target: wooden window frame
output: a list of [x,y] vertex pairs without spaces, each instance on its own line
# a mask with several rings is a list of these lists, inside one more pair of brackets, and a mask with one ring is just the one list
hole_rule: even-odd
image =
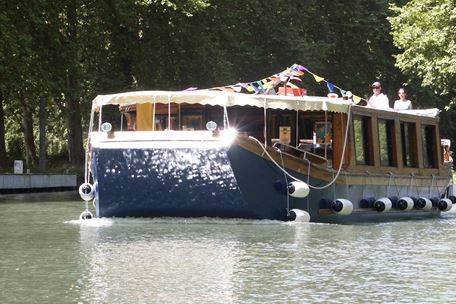
[[[422,151],[417,148],[421,146],[421,125],[417,121],[413,121],[401,120],[400,123],[401,145],[402,149],[402,164],[404,168],[408,168],[415,169],[422,168],[423,158]],[[406,144],[403,140],[404,138],[410,140],[409,143],[409,153],[411,157],[411,166],[407,165],[405,157],[407,152],[403,150]],[[404,134],[404,137],[402,135],[403,125],[404,127],[406,123],[407,124],[412,127],[412,131],[408,131],[408,134]],[[407,137],[411,135],[411,138]],[[415,151],[415,153],[412,152]]]
[[[397,168],[398,166],[397,147],[397,143],[396,122],[394,118],[386,117],[377,117],[377,130],[378,130],[377,134],[378,146],[379,162],[379,166],[386,168]],[[390,164],[386,165],[382,165],[381,153],[380,148],[381,150],[380,137],[380,130],[379,126],[382,120],[386,123],[387,136],[390,136],[390,141],[391,147],[387,148],[392,150],[387,152],[391,154],[391,160]]]
[[424,123],[421,124],[420,132],[420,136],[423,136],[423,131],[423,129],[425,133],[425,128],[431,128],[431,138],[430,143],[432,151],[431,150],[430,156],[427,152],[429,158],[432,162],[432,165],[429,167],[425,167],[424,150],[425,152],[426,146],[425,148],[423,140],[421,146],[423,157],[423,168],[426,169],[438,169],[439,167],[439,159],[438,155],[441,153],[439,148],[440,146],[441,145],[437,145],[436,125]]
[[[355,113],[351,119],[351,130],[350,134],[351,140],[352,161],[351,166],[364,170],[375,167],[375,161],[376,157],[375,152],[375,142],[373,139],[373,135],[375,131],[373,122],[374,120],[371,115],[366,115]],[[365,164],[358,164],[356,160],[356,152],[355,137],[354,120],[360,118],[362,120],[366,119],[367,123],[367,128],[366,132],[367,136],[367,142],[368,140],[367,147],[368,149],[363,151],[368,155],[368,162]]]

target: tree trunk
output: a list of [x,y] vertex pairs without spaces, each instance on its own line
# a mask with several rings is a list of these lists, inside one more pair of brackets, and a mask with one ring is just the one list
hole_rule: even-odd
[[20,96],[20,100],[22,112],[22,128],[24,136],[25,147],[26,155],[26,163],[28,170],[36,163],[36,149],[34,141],[33,130],[33,120],[32,113],[28,107],[27,100],[24,96]]
[[72,165],[79,165],[83,164],[84,158],[84,154],[82,134],[82,125],[79,98],[79,86],[77,65],[78,61],[77,50],[77,1],[70,1],[67,7],[68,29],[68,44],[72,52],[70,53],[68,73],[68,99],[66,103],[67,109],[66,108],[68,133],[68,146],[69,160]]
[[47,149],[46,132],[46,100],[44,97],[40,97],[39,110],[39,167],[41,171],[45,171],[46,169],[46,153]]
[[83,164],[84,158],[84,154],[82,134],[82,128],[80,107],[79,100],[71,96],[67,103],[67,114],[68,136],[68,144],[69,160],[72,165],[79,165]]
[[3,106],[3,95],[1,91],[0,94],[0,168],[1,170],[5,170],[7,168],[8,164],[8,157],[6,152],[5,133],[4,113]]

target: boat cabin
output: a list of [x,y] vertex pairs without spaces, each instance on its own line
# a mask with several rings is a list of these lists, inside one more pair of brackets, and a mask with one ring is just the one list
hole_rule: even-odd
[[[439,118],[392,111],[376,110],[360,106],[352,106],[346,151],[343,163],[343,169],[356,172],[400,173],[404,174],[415,173],[426,175],[440,174],[444,164],[444,157],[439,132]],[[254,137],[270,146],[278,147],[285,153],[298,157],[312,157],[313,161],[335,169],[339,167],[345,136],[347,114],[320,110],[310,111],[298,111],[286,109],[266,109],[247,105],[226,107],[226,114],[230,126],[235,128],[239,134]],[[118,131],[163,131],[169,129],[175,131],[189,131],[206,130],[206,122],[215,121],[220,129],[224,126],[224,107],[220,106],[180,103],[143,103],[124,106],[120,106],[121,122]]]

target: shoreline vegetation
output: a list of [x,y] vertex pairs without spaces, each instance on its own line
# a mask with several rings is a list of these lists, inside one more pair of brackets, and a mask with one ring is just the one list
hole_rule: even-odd
[[[454,109],[456,81],[455,49],[449,47],[455,43],[450,17],[456,13],[455,3],[450,0],[428,0],[357,2],[348,4],[343,1],[311,1],[292,3],[284,1],[264,2],[239,0],[127,1],[108,3],[97,1],[71,0],[58,1],[39,0],[31,2],[25,1],[3,2],[0,8],[0,173],[13,172],[13,160],[24,159],[24,172],[69,173],[83,174],[84,146],[91,102],[96,95],[135,90],[181,90],[191,87],[205,88],[261,78],[296,62],[367,99],[370,94],[370,83],[379,80],[392,103],[396,98],[397,88],[405,86],[410,98],[418,109],[436,107],[442,110],[440,122],[442,137],[456,140],[456,113]],[[309,95],[327,95],[327,88],[309,81],[303,84]],[[113,125],[120,124],[120,115],[114,110],[104,114]]]

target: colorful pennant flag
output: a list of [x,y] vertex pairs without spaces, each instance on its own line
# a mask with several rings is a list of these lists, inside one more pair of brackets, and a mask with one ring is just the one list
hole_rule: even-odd
[[232,87],[235,92],[241,92],[242,88],[240,85],[235,85],[233,86]]
[[356,104],[357,104],[361,101],[361,97],[354,95],[353,94],[353,99],[355,103]]
[[249,92],[255,92],[255,90],[253,86],[249,84],[246,85],[246,90]]
[[260,81],[256,81],[256,85],[257,84],[260,91],[264,90],[263,83]]
[[321,82],[325,79],[322,77],[318,76],[314,74],[313,75],[313,76],[316,82]]
[[333,93],[334,89],[334,85],[332,83],[328,82],[326,82],[326,84],[328,88],[328,90],[331,92],[329,93]]

